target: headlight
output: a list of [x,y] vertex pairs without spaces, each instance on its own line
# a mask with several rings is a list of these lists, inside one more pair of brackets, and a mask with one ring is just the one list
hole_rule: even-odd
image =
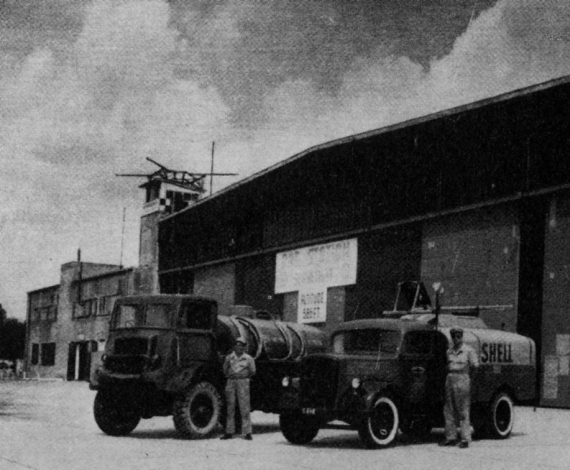
[[361,383],[360,379],[358,378],[353,378],[351,382],[351,385],[353,389],[356,389],[360,387]]
[[287,377],[283,377],[282,382],[282,386],[285,387],[289,387],[291,383],[291,382],[290,378],[286,376]]

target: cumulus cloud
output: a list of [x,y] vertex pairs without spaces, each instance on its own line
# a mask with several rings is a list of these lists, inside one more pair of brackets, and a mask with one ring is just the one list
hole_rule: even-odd
[[117,172],[154,171],[152,166],[143,167],[147,156],[169,165],[178,163],[182,169],[193,169],[201,163],[194,156],[204,154],[203,160],[209,163],[209,153],[203,151],[203,139],[212,140],[214,131],[223,132],[227,110],[213,88],[199,85],[191,79],[180,80],[175,77],[175,57],[179,43],[178,33],[169,26],[170,10],[167,3],[158,0],[113,2],[104,0],[87,5],[82,29],[56,51],[39,45],[17,62],[7,53],[0,74],[0,151],[2,155],[0,190],[4,203],[0,209],[0,249],[6,268],[0,275],[0,300],[20,309],[9,313],[20,316],[25,313],[25,291],[58,282],[60,263],[75,259],[77,249],[82,248],[84,260],[119,264],[121,257],[122,210],[127,209],[125,264],[136,264],[138,252],[138,222],[142,197],[136,187],[141,181],[126,181],[114,176]]
[[[0,277],[0,299],[12,315],[25,316],[25,291],[58,282],[60,264],[75,258],[78,247],[89,261],[119,263],[123,207],[127,208],[124,264],[137,264],[138,226],[142,196],[136,187],[140,181],[116,178],[114,173],[155,171],[155,167],[143,159],[149,157],[175,169],[203,172],[209,170],[211,144],[216,141],[216,170],[238,172],[241,179],[315,144],[380,127],[568,74],[570,66],[570,7],[565,0],[488,0],[426,1],[414,9],[412,0],[295,2],[269,1],[97,0],[90,2],[67,0],[39,2],[8,2],[0,21],[0,153],[2,160],[0,183],[0,254],[5,261]],[[236,179],[216,179],[216,190]]]
[[[252,140],[262,144],[251,150],[256,154],[274,156],[275,162],[307,147],[340,137],[381,127],[504,93],[566,75],[570,74],[570,30],[568,26],[570,18],[570,4],[562,0],[548,0],[539,4],[526,0],[504,0],[478,15],[472,15],[466,29],[456,40],[446,56],[430,60],[428,68],[406,56],[387,55],[385,45],[379,46],[376,52],[353,58],[347,65],[336,93],[328,93],[319,88],[314,81],[299,79],[285,82],[266,95],[263,104],[268,120],[256,130]],[[276,150],[275,141],[282,144]]]

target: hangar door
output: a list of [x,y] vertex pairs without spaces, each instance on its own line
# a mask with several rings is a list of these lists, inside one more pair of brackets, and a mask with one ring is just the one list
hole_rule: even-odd
[[550,200],[546,216],[544,274],[543,301],[542,337],[542,364],[541,406],[570,407],[570,195]]
[[421,276],[433,300],[432,284],[439,281],[443,286],[442,305],[453,306],[493,306],[497,308],[481,309],[481,316],[490,327],[515,332],[517,325],[517,305],[519,249],[519,230],[515,207],[504,207],[485,208],[435,219],[426,222],[423,227]]

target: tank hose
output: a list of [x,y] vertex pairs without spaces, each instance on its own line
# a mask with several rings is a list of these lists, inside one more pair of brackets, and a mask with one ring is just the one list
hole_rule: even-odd
[[229,318],[231,322],[237,330],[238,332],[238,337],[246,338],[246,332],[244,327],[242,323],[239,322],[239,318],[235,316],[230,316]]
[[288,354],[283,358],[277,360],[284,361],[289,360],[291,357],[293,353],[293,340],[290,334],[287,330],[287,329],[283,323],[277,320],[274,320],[274,323],[278,329],[282,334],[284,338],[288,344]]
[[301,347],[299,355],[293,359],[299,359],[305,356],[306,348],[306,343],[303,336],[302,336],[300,332],[296,331],[295,329],[290,326],[287,328],[290,330],[299,338]]
[[240,317],[235,317],[236,321],[240,323],[251,332],[254,337],[257,344],[257,350],[253,359],[257,359],[261,354],[263,350],[263,347],[260,335],[256,328],[252,324],[248,322],[246,318]]

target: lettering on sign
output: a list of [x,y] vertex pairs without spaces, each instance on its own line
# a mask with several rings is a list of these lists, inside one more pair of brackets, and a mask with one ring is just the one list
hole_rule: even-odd
[[275,294],[300,291],[311,286],[323,286],[332,287],[355,284],[356,282],[357,254],[357,239],[349,239],[336,242],[314,246],[278,253],[276,257]]
[[327,306],[326,297],[327,287],[321,287],[309,290],[303,290],[299,292],[298,303],[298,323],[317,323],[326,322],[326,312]]
[[512,343],[482,343],[481,348],[481,355],[480,359],[482,363],[513,363],[512,352]]

